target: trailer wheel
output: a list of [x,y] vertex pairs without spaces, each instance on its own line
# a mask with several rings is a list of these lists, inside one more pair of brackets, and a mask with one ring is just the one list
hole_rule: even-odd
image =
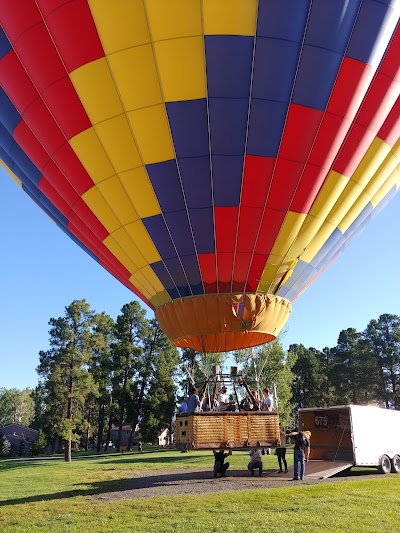
[[378,470],[380,473],[385,474],[386,474],[390,473],[392,466],[392,464],[388,456],[386,455],[382,455],[379,461]]
[[400,473],[400,456],[396,454],[392,459],[391,462],[391,472],[394,473]]

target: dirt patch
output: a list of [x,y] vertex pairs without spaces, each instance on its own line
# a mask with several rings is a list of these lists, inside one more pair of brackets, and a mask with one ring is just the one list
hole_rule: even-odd
[[[196,469],[176,469],[168,470],[134,473],[131,479],[123,481],[120,488],[112,492],[98,494],[88,497],[87,500],[94,501],[105,501],[144,498],[159,496],[180,495],[194,495],[227,491],[242,491],[256,489],[270,489],[283,487],[311,485],[323,482],[348,481],[361,478],[359,472],[352,472],[345,476],[337,476],[324,480],[312,478],[306,478],[302,481],[292,481],[290,477],[281,478],[274,472],[265,472],[261,478],[256,474],[253,478],[246,471],[238,470],[228,471],[226,477],[214,479],[211,471],[207,471]],[[362,477],[370,479],[380,476],[374,471],[361,472]]]

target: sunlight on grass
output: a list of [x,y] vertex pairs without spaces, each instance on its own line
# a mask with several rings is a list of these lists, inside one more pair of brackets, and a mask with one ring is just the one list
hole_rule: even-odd
[[[123,489],[133,472],[153,472],[167,469],[198,468],[203,471],[212,468],[211,452],[192,452],[187,455],[169,451],[158,453],[117,455],[76,460],[70,464],[59,461],[35,461],[31,463],[0,462],[0,531],[48,532],[103,532],[112,531],[205,533],[221,531],[225,533],[296,532],[346,531],[351,532],[400,532],[399,502],[400,476],[392,475],[369,479],[365,475],[350,482],[346,480],[312,485],[298,485],[282,488],[210,493],[202,495],[185,495],[105,501],[87,497]],[[246,468],[247,454],[241,452],[234,454],[230,460],[233,469]],[[266,470],[276,468],[276,457],[264,456]]]

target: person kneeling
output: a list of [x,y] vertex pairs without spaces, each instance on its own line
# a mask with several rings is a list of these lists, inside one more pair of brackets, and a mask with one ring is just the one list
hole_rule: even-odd
[[254,476],[254,470],[257,469],[259,470],[259,476],[262,476],[262,454],[261,449],[256,448],[252,448],[249,452],[250,457],[250,461],[248,465],[248,469],[251,473],[252,476]]
[[228,453],[225,453],[221,450],[217,451],[213,451],[215,459],[214,468],[214,478],[215,478],[220,474],[221,476],[225,476],[226,471],[229,467],[229,462],[225,463],[224,462],[226,457],[230,455],[232,455],[232,451],[230,449]]

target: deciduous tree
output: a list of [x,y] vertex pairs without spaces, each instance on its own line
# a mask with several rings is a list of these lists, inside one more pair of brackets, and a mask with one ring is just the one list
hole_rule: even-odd
[[14,388],[8,389],[4,388],[0,388],[0,427],[13,423],[29,426],[35,417],[34,404],[31,394],[32,390],[28,388],[21,390]]

